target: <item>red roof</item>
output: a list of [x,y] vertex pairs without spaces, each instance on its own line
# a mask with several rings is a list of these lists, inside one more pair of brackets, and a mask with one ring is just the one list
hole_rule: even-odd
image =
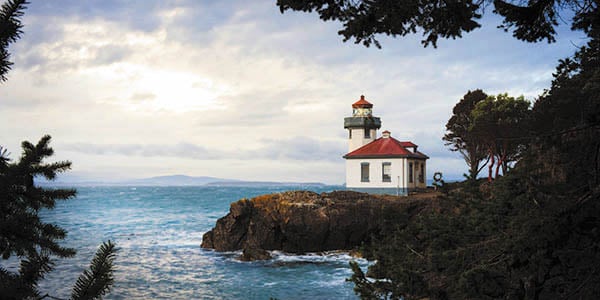
[[406,157],[425,159],[430,158],[419,151],[413,152],[405,148],[410,147],[418,147],[411,142],[401,142],[391,137],[386,138],[381,137],[345,155],[344,158],[383,158]]
[[361,95],[361,99],[356,102],[352,104],[352,108],[372,108],[373,106],[373,104],[372,104],[366,100],[364,95]]
[[417,147],[417,145],[409,141],[404,141],[406,142],[399,142],[401,146],[406,148],[407,147]]

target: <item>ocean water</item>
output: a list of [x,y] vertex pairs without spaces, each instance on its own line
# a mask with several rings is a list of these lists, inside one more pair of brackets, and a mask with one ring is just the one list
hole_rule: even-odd
[[[298,187],[79,187],[77,199],[59,202],[55,209],[42,212],[43,218],[66,229],[69,233],[62,245],[77,248],[77,256],[67,259],[58,259],[55,268],[40,285],[40,290],[56,297],[67,298],[78,275],[89,263],[100,243],[109,239],[117,243],[119,250],[116,261],[115,283],[111,292],[105,299],[268,299],[272,297],[280,299],[357,299],[353,292],[353,284],[345,281],[351,274],[348,262],[353,259],[344,253],[292,255],[274,251],[274,259],[260,262],[241,262],[235,259],[240,253],[221,253],[200,248],[202,235],[213,227],[217,219],[228,213],[230,202],[263,194],[298,189]],[[307,188],[316,192],[330,191],[343,188],[329,186]],[[368,264],[365,260],[358,260],[364,268]]]

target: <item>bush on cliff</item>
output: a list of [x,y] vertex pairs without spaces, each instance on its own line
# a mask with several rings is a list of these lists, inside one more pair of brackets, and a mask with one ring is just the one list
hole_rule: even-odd
[[527,188],[522,182],[523,174],[512,174],[501,178],[493,185],[491,196],[451,193],[446,200],[448,206],[444,211],[421,214],[405,226],[399,226],[386,233],[363,253],[366,257],[377,261],[366,274],[379,280],[368,279],[356,264],[352,264],[354,274],[351,279],[355,284],[355,291],[364,298],[419,299],[423,298],[440,299],[553,299],[571,298],[590,299],[600,293],[600,276],[597,271],[600,266],[600,219],[599,194],[597,190],[572,198],[561,195],[553,195],[543,200],[534,198],[534,194],[541,191]]

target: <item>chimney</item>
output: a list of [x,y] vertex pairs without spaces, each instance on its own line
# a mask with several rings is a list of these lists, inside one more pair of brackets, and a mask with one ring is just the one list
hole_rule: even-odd
[[389,138],[391,136],[391,132],[387,130],[386,130],[382,132],[382,137],[385,138]]

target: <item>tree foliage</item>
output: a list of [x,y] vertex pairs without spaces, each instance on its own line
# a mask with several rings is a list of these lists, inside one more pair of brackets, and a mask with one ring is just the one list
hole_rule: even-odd
[[[23,153],[17,162],[10,162],[7,150],[0,147],[0,252],[4,261],[15,255],[20,261],[20,268],[14,273],[0,266],[0,295],[5,299],[39,298],[41,293],[38,289],[38,284],[53,267],[52,257],[66,258],[75,255],[75,249],[63,247],[58,242],[66,237],[66,231],[58,226],[42,221],[38,213],[43,209],[53,209],[57,201],[71,199],[77,194],[74,189],[58,189],[41,187],[34,184],[34,179],[40,176],[52,181],[57,174],[69,170],[72,162],[64,161],[47,163],[43,161],[53,155],[54,151],[49,145],[51,138],[47,134],[35,145],[27,141],[22,142]],[[91,264],[91,271],[84,272],[77,285],[79,293],[73,295],[73,299],[94,299],[106,293],[112,283],[112,262],[114,258],[115,245],[109,242],[101,247]],[[89,288],[83,289],[83,283],[92,279],[93,284]]]
[[468,178],[472,181],[476,180],[478,174],[487,163],[489,170],[488,178],[490,182],[493,177],[493,169],[496,165],[495,177],[497,178],[501,167],[503,175],[507,173],[510,164],[516,161],[524,148],[524,135],[527,135],[530,116],[529,103],[522,96],[517,98],[511,97],[506,94],[500,94],[496,96],[488,96],[480,90],[469,91],[454,107],[452,116],[446,125],[447,132],[443,138],[452,151],[458,151],[463,157],[469,168]]
[[[5,283],[3,291],[8,291],[8,295],[16,295],[20,298],[37,295],[37,283],[53,267],[49,256],[68,257],[75,255],[75,249],[61,247],[57,242],[66,236],[66,232],[60,227],[42,221],[38,214],[41,208],[52,209],[58,200],[65,200],[75,196],[75,190],[69,189],[48,189],[34,185],[34,178],[40,176],[50,179],[55,178],[56,174],[67,170],[71,167],[71,162],[65,161],[45,164],[43,160],[53,154],[53,149],[49,147],[50,136],[45,136],[35,145],[26,141],[22,143],[23,152],[18,162],[12,164],[6,155],[0,161],[0,251],[3,259],[7,259],[14,255],[23,258],[18,274],[12,274],[4,269],[0,269],[1,282]],[[4,155],[8,153],[3,151]]]
[[89,270],[84,270],[77,280],[73,288],[71,299],[86,300],[97,299],[109,292],[114,281],[113,272],[113,263],[116,256],[116,248],[115,244],[109,241],[100,246],[90,265]]
[[484,100],[477,103],[471,112],[472,123],[469,132],[472,139],[475,143],[479,144],[481,148],[485,148],[488,155],[489,166],[488,179],[490,182],[493,177],[493,167],[496,166],[495,176],[497,178],[501,167],[503,174],[506,174],[510,163],[516,161],[519,157],[524,148],[524,142],[529,136],[529,125],[530,111],[529,109],[530,103],[521,96],[516,98],[508,96],[508,94],[500,94],[496,96],[489,96]]
[[485,147],[480,143],[476,142],[475,138],[472,134],[472,128],[473,124],[472,111],[479,102],[485,100],[488,96],[482,90],[478,89],[473,91],[468,91],[453,108],[453,114],[446,124],[446,133],[443,138],[447,146],[450,146],[450,150],[459,152],[469,167],[469,171],[468,178],[472,180],[476,179],[478,174],[487,162],[482,163],[488,156]]
[[432,45],[436,47],[438,38],[457,38],[481,26],[479,21],[485,11],[493,6],[493,13],[503,16],[503,22],[499,27],[512,32],[515,38],[529,42],[547,41],[554,42],[556,33],[555,29],[558,25],[559,12],[570,9],[574,17],[574,29],[584,29],[580,26],[588,26],[579,20],[594,12],[598,6],[597,0],[534,0],[528,1],[506,0],[459,0],[455,1],[435,0],[406,0],[402,1],[386,0],[278,0],[277,3],[282,13],[289,10],[318,13],[323,21],[341,21],[343,27],[338,33],[344,37],[344,41],[352,39],[368,47],[372,44],[380,48],[376,35],[404,36],[410,34],[422,33],[424,37],[421,43],[425,46]]
[[[52,256],[63,258],[75,255],[75,249],[60,246],[58,242],[67,236],[65,230],[53,224],[43,222],[39,216],[40,209],[53,209],[57,200],[65,200],[75,197],[76,193],[75,189],[52,189],[36,186],[33,181],[37,177],[43,177],[49,180],[55,179],[57,174],[69,170],[71,165],[70,161],[61,161],[47,164],[43,161],[53,155],[54,151],[49,146],[50,136],[45,134],[36,145],[25,140],[22,145],[23,152],[18,162],[12,163],[7,150],[0,145],[0,255],[4,261],[16,255],[20,260],[20,267],[17,272],[11,272],[0,265],[0,295],[2,299],[42,299],[47,297],[54,298],[48,294],[41,296],[37,285],[53,267]],[[113,283],[113,263],[117,250],[112,241],[102,244],[91,263],[89,271],[85,270],[74,286],[71,299],[99,299],[109,291]],[[9,60],[8,46],[20,38],[22,26],[20,19],[28,3],[24,0],[9,0],[0,6],[0,82],[6,80],[6,74],[10,69],[12,64]]]
[[[365,298],[423,299],[595,299],[600,292],[600,205],[600,37],[596,26],[600,26],[598,12],[580,20],[590,36],[590,41],[571,58],[562,60],[557,68],[552,85],[534,104],[526,129],[520,130],[519,141],[525,144],[519,161],[511,172],[491,183],[483,183],[475,189],[463,184],[450,191],[438,210],[419,214],[407,222],[403,222],[385,232],[364,251],[366,256],[377,261],[366,274],[353,266],[356,293]],[[481,111],[481,117],[497,123],[501,117],[493,112],[493,104],[499,97],[477,103]]]
[[26,0],[7,0],[0,8],[0,82],[7,80],[6,74],[7,74],[13,64],[10,60],[10,55],[8,51],[8,47],[19,39],[22,33],[22,28],[23,26],[20,19],[24,13],[25,8],[28,3]]

